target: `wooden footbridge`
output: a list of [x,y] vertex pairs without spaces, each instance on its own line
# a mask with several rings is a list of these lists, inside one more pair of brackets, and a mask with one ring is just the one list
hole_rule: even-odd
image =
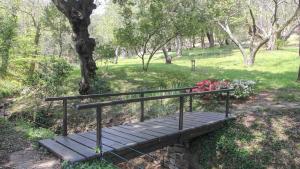
[[[62,100],[64,109],[63,122],[63,136],[59,136],[52,139],[40,140],[39,143],[43,146],[63,160],[71,162],[78,162],[96,158],[107,159],[111,162],[122,162],[174,144],[183,142],[213,131],[221,127],[225,121],[235,118],[229,115],[229,93],[234,89],[227,89],[207,92],[195,93],[191,92],[193,88],[182,88],[180,89],[156,90],[125,93],[102,94],[79,96],[63,97],[47,98],[46,101],[55,101]],[[139,95],[138,98],[122,100],[106,101],[96,103],[84,104],[80,104],[75,106],[77,110],[88,109],[96,109],[96,116],[97,126],[95,131],[72,134],[68,134],[67,129],[67,106],[68,100],[110,97],[124,95]],[[111,106],[139,102],[141,106],[141,111],[140,122],[105,128],[102,128],[102,115],[103,107]],[[179,98],[179,112],[167,117],[148,120],[144,121],[144,105],[146,101],[165,99],[170,98]],[[202,95],[222,94],[226,96],[226,106],[224,113],[208,112],[192,112],[193,96],[204,96]],[[181,92],[176,94],[147,97],[145,95],[148,93],[156,93],[175,92],[177,91]],[[189,98],[189,111],[185,113],[184,108],[185,98]]]

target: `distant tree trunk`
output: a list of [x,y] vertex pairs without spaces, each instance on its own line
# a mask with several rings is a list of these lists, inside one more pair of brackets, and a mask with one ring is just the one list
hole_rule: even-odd
[[61,28],[59,31],[59,41],[58,39],[59,43],[59,57],[62,57],[63,49],[63,38]]
[[76,50],[79,55],[81,63],[81,75],[82,79],[78,86],[80,87],[79,92],[81,94],[87,94],[91,92],[91,84],[94,79],[96,75],[96,68],[97,70],[96,64],[93,58],[93,52],[96,44],[94,39],[89,37],[88,28],[90,24],[90,16],[95,8],[96,10],[96,5],[94,4],[94,0],[78,0],[74,1],[74,0],[70,1],[60,0],[52,0],[55,5],[68,19],[72,27],[74,34],[73,38],[76,44]]
[[164,48],[163,46],[162,50],[165,57],[165,63],[167,64],[171,64],[172,62],[172,58],[169,54],[168,56],[168,52],[165,46]]
[[118,64],[119,52],[120,47],[116,47],[115,51],[115,55],[114,64]]
[[182,55],[182,41],[180,36],[177,36],[176,39],[176,51],[177,57],[181,57]]
[[7,48],[3,49],[2,54],[2,59],[1,68],[1,72],[4,76],[7,72],[7,71],[9,60],[9,50],[10,49]]
[[271,37],[270,35],[270,39],[267,44],[267,50],[277,50],[278,49],[277,46],[278,48],[277,43],[278,37],[275,33],[272,33]]
[[[35,49],[34,53],[33,58],[34,59],[39,55],[39,46],[40,42],[41,30],[41,25],[40,23],[36,23],[36,21],[34,21],[34,25],[36,30],[35,31],[35,37],[34,39]],[[29,72],[30,77],[32,77],[32,76],[35,71],[36,66],[36,62],[35,60],[32,60],[30,65]]]
[[225,40],[225,44],[228,45],[230,45],[230,41],[229,38],[226,38]]
[[215,45],[214,35],[213,32],[208,32],[206,33],[209,43],[209,47],[214,47]]
[[300,67],[299,65],[298,76],[297,81],[300,81]]
[[192,43],[192,47],[195,48],[196,46],[196,38],[197,37],[193,36]]
[[201,48],[205,48],[205,36],[201,36]]

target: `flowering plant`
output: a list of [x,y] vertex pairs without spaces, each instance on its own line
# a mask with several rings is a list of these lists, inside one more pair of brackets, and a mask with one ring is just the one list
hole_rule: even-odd
[[231,81],[225,80],[204,80],[197,83],[196,82],[196,86],[192,89],[192,92],[201,92],[217,90],[232,88],[236,89],[235,90],[231,95],[233,97],[238,99],[242,98],[246,98],[250,96],[254,93],[256,82],[251,80],[235,80]]

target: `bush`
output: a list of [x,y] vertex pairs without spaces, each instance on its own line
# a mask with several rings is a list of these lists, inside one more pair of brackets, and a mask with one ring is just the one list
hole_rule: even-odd
[[26,84],[37,91],[37,92],[34,93],[39,93],[43,97],[51,95],[52,96],[56,95],[60,95],[64,93],[64,87],[63,87],[68,76],[69,76],[72,69],[71,65],[64,60],[62,59],[50,58],[52,59],[48,59],[41,61],[39,61],[36,66],[37,68],[33,74],[31,75],[27,75],[27,77],[25,81],[25,85]]
[[231,82],[229,86],[235,89],[234,93],[232,95],[234,98],[241,99],[247,98],[254,94],[256,82],[251,80],[235,80]]
[[225,80],[217,81],[219,80],[203,80],[203,81],[196,83],[196,87],[192,89],[192,92],[201,92],[218,90],[232,88],[236,90],[230,95],[233,97],[237,99],[247,98],[253,94],[254,94],[254,90],[255,88],[256,82],[249,80],[235,80],[231,81]]

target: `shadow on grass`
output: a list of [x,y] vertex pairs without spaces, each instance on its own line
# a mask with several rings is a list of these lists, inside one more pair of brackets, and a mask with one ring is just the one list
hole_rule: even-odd
[[[259,89],[293,88],[299,88],[299,83],[296,82],[297,72],[288,71],[280,73],[274,73],[263,71],[252,70],[242,69],[225,69],[217,67],[203,66],[199,68],[194,72],[192,72],[190,67],[186,66],[182,66],[173,64],[172,65],[168,65],[161,63],[153,63],[150,68],[148,72],[141,72],[140,67],[135,64],[114,67],[108,72],[110,75],[106,80],[111,82],[114,91],[119,91],[134,90],[144,88],[148,89],[159,88],[170,88],[176,86],[190,86],[195,84],[195,83],[204,79],[228,79],[230,80],[237,79],[254,80],[258,82]],[[119,83],[125,84],[120,86]]]
[[[295,131],[299,133],[300,129],[295,125],[290,125],[300,121],[299,112],[290,113],[290,111],[284,112],[279,111],[275,112],[268,110],[263,110],[260,112],[251,113],[237,119],[237,121],[228,123],[221,129],[192,141],[190,149],[190,153],[192,154],[191,163],[194,168],[203,168],[208,169],[212,168],[237,169],[242,169],[285,168],[296,168],[300,165],[298,160],[299,156],[299,137],[295,138]],[[288,131],[294,131],[289,133]]]

